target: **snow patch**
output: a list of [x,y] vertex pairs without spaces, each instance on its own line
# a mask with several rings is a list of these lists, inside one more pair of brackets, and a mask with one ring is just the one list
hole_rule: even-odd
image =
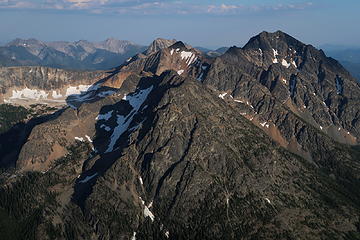
[[173,48],[170,52],[171,56],[172,54],[173,56],[174,50]]
[[203,79],[202,80],[204,73],[202,71],[201,72],[197,79],[198,81],[202,81]]
[[278,50],[272,49],[273,50],[274,60],[273,58],[273,63],[278,63],[278,61],[277,57],[279,54],[278,55]]
[[150,205],[152,205],[152,202],[151,202],[149,206],[145,206],[144,210],[144,214],[145,218],[148,217],[150,217],[151,221],[153,222],[155,218],[154,214],[151,212],[149,208],[151,207]]
[[109,91],[104,91],[97,94],[97,96],[101,97],[102,98],[109,96],[115,93],[115,91],[111,90],[107,90]]
[[84,138],[80,137],[75,137],[75,141],[76,140],[83,142],[84,142]]
[[222,93],[224,94],[219,94],[219,98],[224,99],[224,97],[228,94],[226,93]]
[[12,90],[12,97],[11,95],[10,99],[32,99],[34,100],[47,99],[48,95],[49,94],[42,90],[40,90],[25,88],[26,89],[18,90]]
[[181,55],[182,60],[185,59],[191,58],[193,54],[194,53],[190,52],[183,51],[182,50]]
[[57,94],[57,91],[52,91],[52,97],[56,99],[64,97],[61,95],[63,94]]
[[181,75],[184,71],[185,70],[181,70],[177,71],[178,75]]
[[91,85],[90,86],[86,91],[93,91],[97,90],[101,87],[102,83],[103,82],[99,82],[99,83]]
[[169,231],[166,231],[165,233],[165,237],[168,238],[170,237],[170,235]]
[[139,181],[141,184],[142,186],[143,184],[143,180],[141,176],[139,176]]
[[324,127],[320,126],[320,129],[323,130],[323,128]]
[[78,108],[74,105],[68,102],[67,105],[68,103],[68,107],[69,105],[72,109],[76,109]]
[[138,233],[134,232],[133,231],[133,235],[131,239],[132,240],[136,240],[136,234]]
[[79,181],[79,183],[85,183],[89,181],[98,175],[98,173],[96,173],[90,176],[86,176],[84,180]]
[[269,128],[269,124],[266,122],[264,122],[259,124],[263,127]]
[[130,96],[128,95],[123,98],[125,98],[124,100],[128,101],[131,106],[135,109],[138,110],[143,103],[146,99],[149,93],[152,91],[153,87],[154,86],[150,86],[149,88],[141,90],[137,93]]
[[[66,91],[66,96],[68,96],[67,103],[69,106],[75,109],[77,108],[75,103],[79,103],[90,100],[94,97],[92,94],[92,92],[100,88],[101,82],[93,85],[80,85],[75,87],[73,86],[68,87]],[[100,93],[96,96],[103,97],[104,97],[114,93],[114,91],[106,91],[102,93]]]
[[[119,138],[128,128],[131,122],[130,120],[124,117],[126,116],[118,115],[117,116],[117,125],[114,129],[110,140],[110,143],[107,150],[106,149],[106,153],[113,151],[114,146],[116,142]],[[132,116],[131,119],[132,121]]]
[[110,111],[107,113],[103,114],[99,114],[95,119],[96,120],[106,120],[106,121],[110,119],[112,115],[113,111],[112,109],[111,111]]
[[336,76],[336,90],[338,95],[342,95],[343,93],[343,88],[344,90],[343,84],[343,80],[340,76]]
[[99,127],[102,128],[104,128],[106,131],[110,131],[111,129],[111,128],[103,124]]
[[196,55],[191,52],[183,51],[181,53],[181,57],[183,61],[185,58],[187,65],[193,64],[192,63],[197,59]]
[[65,95],[68,96],[77,94],[81,94],[87,91],[91,88],[92,85],[79,85],[77,86],[71,86],[67,88],[66,93]]
[[91,143],[93,142],[91,138],[87,135],[85,135],[86,139]]
[[137,93],[131,95],[127,95],[123,98],[124,100],[129,102],[129,103],[133,108],[133,109],[127,116],[117,115],[117,125],[114,129],[112,134],[108,148],[106,151],[106,153],[113,151],[115,145],[117,141],[120,137],[128,128],[133,119],[134,115],[138,112],[141,106],[147,98],[148,94],[152,91],[153,87],[152,85],[151,87],[141,90]]
[[245,103],[241,100],[238,100],[236,99],[233,101],[240,103]]
[[286,67],[287,68],[289,68],[291,64],[289,63],[284,59],[282,61],[282,65]]
[[270,204],[271,204],[271,201],[267,198],[263,198]]
[[201,64],[201,71],[197,79],[197,80],[202,81],[203,79],[204,71],[206,71],[208,67]]
[[190,60],[188,62],[188,66],[192,64],[193,62],[197,60],[197,58],[195,54],[190,58]]

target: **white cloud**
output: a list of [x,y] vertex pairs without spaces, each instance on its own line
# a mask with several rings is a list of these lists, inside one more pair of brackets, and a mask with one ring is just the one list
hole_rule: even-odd
[[85,9],[96,8],[92,10],[94,10],[98,7],[104,5],[109,1],[107,0],[66,0],[66,2],[70,3],[70,6],[76,8]]
[[5,9],[7,8],[12,9],[12,8],[19,9],[29,9],[36,8],[36,4],[33,3],[28,1],[24,1],[10,0],[0,0],[0,8]]
[[229,4],[222,3],[207,5],[209,4],[190,3],[186,3],[182,1],[148,0],[39,0],[0,0],[0,8],[45,9],[43,10],[50,9],[64,11],[70,10],[71,11],[86,11],[95,14],[137,14],[141,15],[145,14],[150,15],[169,14],[167,15],[176,14],[211,14],[220,15],[239,14],[252,12],[267,11],[292,10],[302,10],[313,6],[313,2],[305,2],[289,4],[263,5],[251,5]]
[[224,10],[228,10],[237,9],[241,7],[234,5],[229,5],[221,4],[220,8]]

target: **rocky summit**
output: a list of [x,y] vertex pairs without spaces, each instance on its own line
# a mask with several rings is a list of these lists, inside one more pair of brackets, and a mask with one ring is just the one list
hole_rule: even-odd
[[[205,54],[183,42],[156,40],[145,52],[135,55],[119,66],[108,72],[94,73],[92,85],[76,94],[66,96],[67,107],[45,112],[32,118],[22,109],[12,109],[19,114],[6,122],[14,125],[1,135],[1,149],[8,156],[0,161],[3,170],[0,176],[0,239],[277,239],[360,239],[360,150],[359,146],[360,130],[360,86],[352,76],[336,61],[310,45],[305,44],[282,32],[263,32],[253,38],[242,48],[232,47],[222,54]],[[21,135],[21,140],[12,144],[13,149],[7,149],[10,139]],[[69,79],[79,75],[68,75]]]

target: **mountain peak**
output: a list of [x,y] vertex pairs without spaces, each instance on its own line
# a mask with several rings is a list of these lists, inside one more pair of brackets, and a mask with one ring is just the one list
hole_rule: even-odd
[[187,48],[185,44],[181,41],[177,41],[177,42],[170,46],[170,48],[174,49],[178,48],[183,49],[183,48]]
[[74,41],[75,45],[87,44],[90,44],[90,42],[86,40],[79,40],[75,42]]
[[156,52],[160,50],[168,47],[176,43],[176,40],[174,39],[170,40],[162,38],[157,38],[152,42],[146,51],[145,54],[148,55],[152,53]]
[[110,37],[105,40],[106,41],[117,41],[119,40],[113,37]]
[[268,32],[264,31],[253,37],[252,37],[244,47],[244,49],[257,49],[259,48],[264,50],[276,47],[280,45],[283,45],[292,46],[296,48],[300,47],[305,46],[305,44],[299,41],[288,34],[279,30],[275,32]]
[[284,35],[290,36],[284,32],[280,30],[276,30],[278,31],[272,32],[263,31],[257,35],[259,35],[260,36],[267,37],[286,36]]
[[111,37],[109,38],[108,38],[102,42],[101,43],[107,44],[111,45],[109,44],[135,44],[131,42],[126,40],[121,40]]
[[44,45],[44,43],[38,40],[33,38],[27,39],[26,39],[17,38],[13,40],[6,44],[6,46],[19,46],[36,45]]

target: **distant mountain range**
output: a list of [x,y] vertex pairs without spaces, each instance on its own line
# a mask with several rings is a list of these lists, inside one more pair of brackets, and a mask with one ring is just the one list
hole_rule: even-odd
[[[6,67],[13,66],[38,66],[76,70],[108,70],[121,64],[131,57],[139,53],[150,54],[175,43],[176,39],[170,40],[159,38],[148,46],[143,46],[129,41],[110,38],[100,42],[92,42],[84,40],[73,42],[62,41],[46,42],[35,39],[20,39],[18,38],[0,47],[0,66]],[[206,55],[212,57],[217,57],[224,53],[229,48],[225,47],[214,50],[198,47],[198,49]]]
[[360,81],[360,48],[354,48],[338,47],[324,46],[325,52],[330,56],[336,59],[341,62],[348,71],[359,81]]
[[213,50],[201,47],[196,47],[194,48],[200,51],[206,55],[210,57],[217,57],[225,53],[229,48],[227,47],[222,47],[215,50]]
[[[19,39],[19,38],[2,45],[0,43],[0,66],[40,66],[65,69],[80,70],[108,70],[121,64],[131,57],[139,53],[148,54],[169,46],[175,43],[176,39],[170,40],[159,38],[148,46],[143,46],[129,41],[110,38],[100,42],[92,42],[84,40],[73,42],[62,41],[46,42],[35,39]],[[330,57],[334,58],[341,62],[348,71],[360,82],[360,48],[349,48],[340,46],[324,45],[322,47]],[[217,57],[225,53],[229,47],[222,47],[215,50],[210,49],[199,46],[200,47],[193,47],[209,57]]]
[[110,69],[121,64],[122,63],[132,56],[147,49],[146,47],[133,43],[129,41],[119,40],[113,38],[109,38],[104,41],[98,42],[91,42],[83,40],[72,42],[59,41],[55,42],[45,42],[34,39],[16,39],[8,43],[4,46],[0,47],[0,66],[42,66],[67,69],[88,70],[93,70]]

